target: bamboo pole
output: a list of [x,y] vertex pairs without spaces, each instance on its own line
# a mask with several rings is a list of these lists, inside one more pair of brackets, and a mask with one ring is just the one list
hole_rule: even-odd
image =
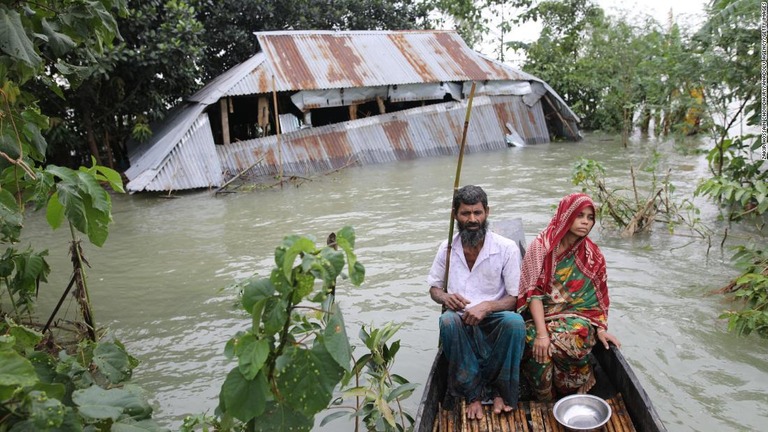
[[[460,144],[459,153],[454,183],[452,198],[451,203],[457,192],[460,182],[461,171],[467,136],[476,84],[473,80],[468,101],[462,137]],[[454,229],[454,213],[453,204],[451,204],[451,208],[449,230],[445,264],[444,283],[443,290],[447,293],[448,285],[448,278],[450,266],[450,258],[451,254]]]

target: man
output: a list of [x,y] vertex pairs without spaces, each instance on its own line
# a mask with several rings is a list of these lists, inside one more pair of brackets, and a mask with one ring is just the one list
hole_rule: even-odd
[[450,396],[467,400],[467,417],[471,419],[483,418],[482,402],[493,399],[494,413],[510,412],[517,403],[519,388],[519,366],[525,343],[525,324],[520,315],[514,312],[517,300],[521,261],[520,250],[514,241],[488,231],[489,210],[486,193],[478,186],[468,185],[458,190],[454,197],[452,211],[458,226],[458,233],[452,241],[448,280],[448,289],[444,291],[447,241],[440,245],[428,277],[431,299],[444,306],[445,311],[440,318],[440,342],[449,365],[448,390]]

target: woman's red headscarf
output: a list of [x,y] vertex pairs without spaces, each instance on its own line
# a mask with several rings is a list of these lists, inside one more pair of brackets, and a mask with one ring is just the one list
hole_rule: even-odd
[[[522,268],[520,284],[520,291],[517,306],[519,312],[525,309],[531,297],[550,290],[552,279],[558,258],[564,257],[567,252],[574,249],[575,263],[584,275],[592,281],[600,307],[607,318],[609,303],[606,281],[605,260],[598,247],[586,236],[578,240],[570,249],[560,252],[556,258],[554,250],[569,230],[577,216],[585,207],[591,207],[595,212],[596,206],[588,195],[581,193],[575,193],[565,196],[560,202],[555,215],[547,226],[532,243],[526,252]],[[603,322],[594,324],[604,326]]]

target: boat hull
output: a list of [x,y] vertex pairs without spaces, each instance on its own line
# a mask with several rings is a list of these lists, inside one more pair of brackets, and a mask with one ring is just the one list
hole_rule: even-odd
[[[592,352],[591,358],[597,379],[597,383],[590,393],[607,400],[618,398],[622,400],[634,428],[637,432],[664,432],[666,429],[654,408],[650,399],[619,349],[612,345],[610,349],[606,349],[601,345],[596,345]],[[432,432],[439,419],[440,411],[440,405],[444,398],[447,386],[447,363],[441,351],[438,351],[426,383],[415,421],[415,432]],[[530,429],[535,430],[535,420]]]

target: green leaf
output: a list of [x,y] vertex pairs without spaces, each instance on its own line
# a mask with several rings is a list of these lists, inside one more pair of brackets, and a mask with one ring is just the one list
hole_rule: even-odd
[[101,176],[102,177],[97,178],[101,181],[107,181],[111,188],[116,192],[121,193],[125,193],[122,179],[119,173],[111,168],[96,165],[96,169]]
[[14,351],[6,351],[4,350],[0,352],[0,386],[30,386],[37,382],[37,376],[34,368],[30,361]]
[[62,400],[66,397],[67,391],[65,384],[61,383],[45,383],[39,382],[30,388],[45,393],[48,397],[57,399]]
[[43,18],[41,21],[42,30],[48,39],[48,45],[51,49],[56,57],[61,57],[70,50],[75,47],[75,43],[70,36],[59,32],[54,27],[47,19]]
[[72,395],[72,400],[79,408],[79,413],[87,418],[95,420],[103,420],[108,419],[117,420],[121,415],[125,414],[135,418],[145,418],[151,413],[152,409],[146,401],[140,396],[140,392],[134,387],[128,386],[124,388],[118,388],[104,389],[96,385],[94,385],[84,390],[76,390]]
[[[90,242],[99,247],[103,245],[107,238],[108,234],[108,226],[111,221],[111,214],[109,209],[105,211],[94,207],[93,195],[82,193],[83,201],[83,207],[86,215],[87,231],[82,231],[87,234]],[[102,190],[105,195],[107,193]]]
[[36,125],[29,123],[25,123],[23,129],[23,133],[28,142],[31,144],[30,150],[34,159],[43,159],[46,151],[47,143],[40,130]]
[[297,256],[302,253],[312,253],[316,250],[314,242],[308,238],[304,237],[292,238],[293,241],[290,247],[286,251],[281,263],[278,263],[285,277],[289,282],[292,281],[292,272],[294,263]]
[[264,325],[264,333],[267,337],[273,335],[282,329],[285,323],[289,318],[287,309],[288,305],[284,300],[276,297],[267,299],[263,316],[262,321]]
[[243,422],[247,422],[256,417],[260,416],[264,411],[269,390],[267,379],[262,371],[252,380],[246,379],[238,368],[233,368],[227,376],[220,392],[220,408],[226,413]]
[[263,278],[264,279],[252,280],[254,279],[248,280],[243,288],[243,293],[241,301],[243,307],[247,312],[251,313],[255,304],[274,295],[275,291],[275,287],[269,279]]
[[34,44],[27,35],[18,12],[4,7],[0,9],[0,51],[4,52],[12,57],[21,61],[32,67],[36,68],[41,65],[42,60],[35,50]]
[[768,210],[768,199],[765,199],[761,201],[757,208],[758,213],[761,214],[765,214]]
[[61,223],[64,219],[64,207],[59,200],[58,192],[51,195],[46,208],[46,218],[49,224],[54,230],[60,227]]
[[343,238],[350,248],[354,248],[355,244],[355,232],[353,227],[349,226],[346,226],[337,232],[337,242],[339,238]]
[[126,381],[131,377],[132,371],[130,357],[123,348],[113,343],[108,342],[99,343],[94,350],[93,362],[99,369],[102,374],[113,384],[117,384]]
[[361,285],[364,279],[365,274],[365,270],[362,264],[358,263],[353,250],[355,241],[355,234],[353,228],[347,226],[343,228],[337,234],[336,240],[339,247],[343,249],[346,254],[348,269],[350,280],[355,286]]
[[375,399],[376,395],[374,391],[367,387],[363,386],[359,386],[357,387],[349,388],[343,392],[344,397],[361,397],[369,399]]
[[59,196],[59,200],[63,206],[65,215],[68,221],[79,231],[83,233],[88,233],[88,221],[84,202],[77,189],[73,184],[69,184],[64,181],[57,184],[57,192]]
[[344,411],[336,411],[323,418],[323,419],[320,424],[321,427],[330,422],[338,418],[344,417],[349,415],[350,414]]
[[23,220],[23,215],[15,198],[11,192],[6,189],[0,189],[0,227],[1,239],[5,242],[14,243],[18,242],[21,232]]
[[396,399],[400,397],[406,398],[418,387],[419,383],[408,383],[401,385],[393,390],[388,394],[386,398],[387,402],[391,402]]
[[82,195],[90,197],[92,201],[91,204],[94,209],[104,213],[109,213],[111,210],[111,201],[107,192],[102,188],[97,179],[95,174],[84,170],[80,170],[76,174],[78,178],[78,184],[82,190]]
[[321,250],[320,255],[327,263],[328,265],[325,266],[328,272],[331,279],[336,279],[343,269],[345,263],[344,256],[344,252],[335,250],[329,247],[326,247]]
[[333,304],[331,309],[322,340],[327,351],[340,367],[347,371],[350,370],[351,356],[351,349],[346,331],[342,313],[338,304]]
[[42,334],[32,329],[23,326],[13,325],[7,330],[7,333],[15,338],[15,347],[18,352],[23,353],[28,353],[33,352],[35,347],[42,339]]
[[326,407],[330,401],[335,387],[344,374],[344,370],[322,345],[315,345],[311,350],[301,349],[297,347],[291,347],[278,359],[279,365],[279,374],[276,380],[278,389],[283,396],[286,404],[310,418]]
[[297,304],[302,301],[305,297],[311,293],[314,287],[315,278],[313,275],[304,273],[298,273],[294,279],[296,284],[295,289],[292,296],[292,303]]
[[26,396],[29,402],[30,421],[40,430],[49,430],[53,427],[58,427],[65,421],[66,407],[58,400],[49,398],[44,392],[36,391],[32,391]]
[[288,405],[275,402],[268,402],[265,412],[257,420],[254,425],[253,432],[296,431],[310,431],[314,424],[314,420],[312,416],[307,416],[303,413],[293,409]]
[[247,335],[241,338],[236,350],[239,357],[239,368],[241,373],[246,379],[250,380],[255,378],[257,374],[261,371],[270,353],[270,344],[268,340],[263,339],[257,340],[251,335]]
[[357,286],[361,285],[363,283],[365,276],[365,269],[363,265],[359,262],[355,261],[350,270],[350,279],[353,284]]
[[72,393],[72,401],[77,405],[81,415],[87,418],[95,420],[103,420],[108,419],[117,420],[121,415],[126,414],[134,416],[139,415],[143,416],[152,412],[152,409],[146,401],[129,391],[121,388],[114,388],[107,390],[95,385],[93,385],[84,390],[77,390]]

